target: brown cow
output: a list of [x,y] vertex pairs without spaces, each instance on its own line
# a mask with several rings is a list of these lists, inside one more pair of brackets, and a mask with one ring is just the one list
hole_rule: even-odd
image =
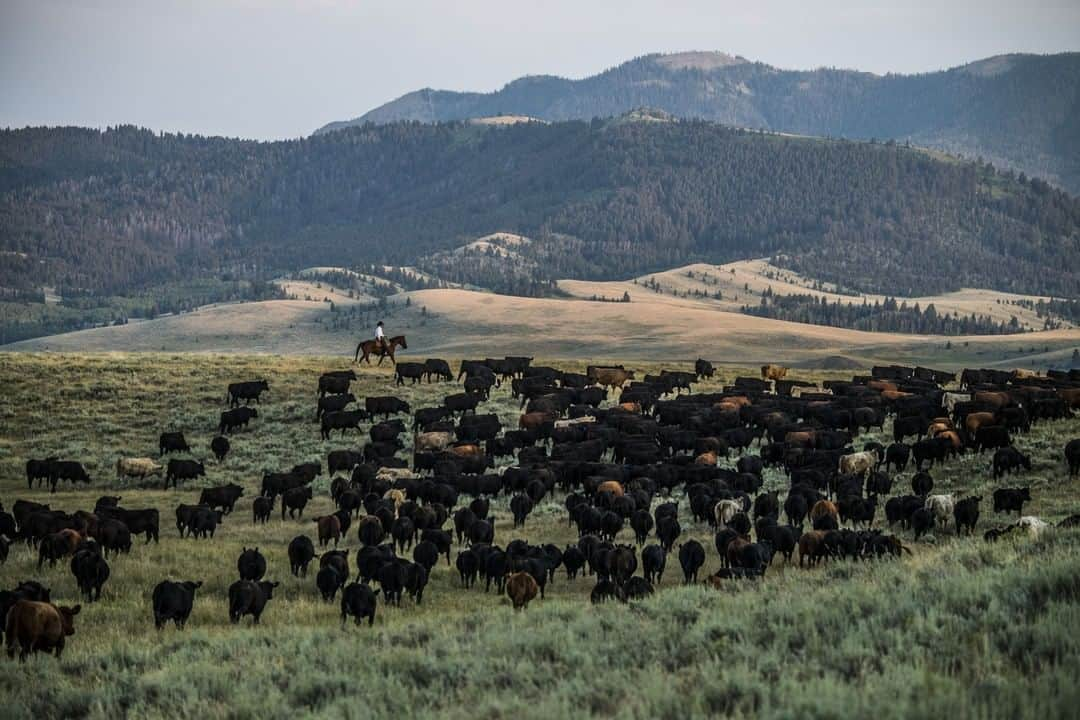
[[999,409],[1009,405],[1012,400],[1007,392],[985,391],[979,391],[974,394],[974,401],[977,403],[983,403],[994,406]]
[[535,579],[527,572],[518,572],[513,574],[508,578],[506,586],[506,591],[511,600],[515,610],[527,608],[529,602],[536,598],[539,591],[539,587]]
[[590,367],[588,370],[587,378],[591,383],[607,387],[618,387],[621,389],[627,381],[635,379],[634,371],[616,368],[606,368]]
[[957,453],[961,452],[963,447],[963,443],[958,433],[953,430],[938,432],[935,437],[948,439],[954,452]]
[[902,398],[912,397],[912,393],[895,390],[883,390],[881,394],[882,399],[889,402],[894,402]]
[[59,659],[65,644],[65,638],[74,634],[73,618],[81,609],[81,604],[72,607],[52,605],[52,603],[21,600],[9,609],[6,620],[7,653],[9,657],[14,657],[16,645],[20,645],[20,660],[25,660],[28,655],[34,652],[53,652]]
[[485,451],[480,445],[472,444],[466,444],[448,448],[448,452],[459,458],[466,459],[485,458]]
[[620,497],[624,495],[624,490],[622,485],[617,481],[609,480],[600,484],[597,489],[597,493],[598,495],[603,492],[609,492],[616,497]]
[[694,461],[694,465],[717,466],[719,459],[717,452],[713,450],[711,450],[697,456]]
[[553,422],[555,418],[552,414],[545,412],[537,411],[521,415],[519,419],[519,428],[523,430],[535,430],[540,428],[547,423]]
[[814,431],[792,431],[785,434],[784,443],[789,446],[804,448],[813,448],[815,445],[815,440],[816,436]]
[[1065,400],[1070,409],[1080,409],[1080,388],[1071,388],[1067,389],[1061,389],[1058,393],[1059,397]]
[[740,558],[743,548],[747,547],[750,543],[746,536],[739,535],[728,543],[726,548],[725,557],[729,567],[740,567]]
[[838,509],[835,503],[827,500],[820,500],[815,503],[810,512],[811,524],[819,518],[827,515],[831,515],[839,526],[839,520]]
[[899,387],[895,384],[884,380],[872,380],[866,384],[869,388],[880,392],[887,391],[897,391]]
[[968,415],[965,419],[965,427],[970,437],[974,437],[979,427],[996,425],[996,417],[994,413],[988,412],[976,412]]
[[803,533],[799,541],[800,563],[800,567],[803,566],[804,559],[808,559],[811,566],[816,565],[819,559],[823,558],[825,545],[826,531],[811,530],[807,532]]
[[341,526],[340,519],[334,515],[316,517],[313,521],[317,523],[318,529],[318,536],[320,545],[325,547],[332,539],[336,548],[341,535]]
[[761,366],[761,376],[762,380],[782,380],[787,374],[789,368],[773,364],[769,364]]
[[617,408],[633,414],[642,414],[642,405],[638,402],[626,402],[624,403],[619,403]]

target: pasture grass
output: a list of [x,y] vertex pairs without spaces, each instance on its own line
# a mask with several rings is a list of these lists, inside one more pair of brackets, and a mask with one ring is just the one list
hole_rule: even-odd
[[[48,502],[56,509],[91,509],[98,495],[120,494],[126,508],[157,507],[162,515],[161,543],[146,545],[138,538],[131,554],[110,560],[112,575],[98,604],[85,605],[61,661],[37,655],[25,663],[1,660],[0,705],[4,717],[445,717],[897,717],[1075,717],[1080,666],[1080,532],[1055,530],[1041,539],[984,544],[981,532],[1008,520],[989,511],[994,487],[1031,484],[1034,501],[1024,511],[1054,521],[1079,509],[1060,452],[1067,438],[1080,434],[1075,420],[1040,424],[1016,443],[1033,456],[1034,468],[1020,479],[990,480],[990,454],[964,456],[933,472],[939,491],[984,496],[977,537],[956,539],[950,531],[917,543],[901,532],[914,554],[899,562],[835,563],[811,570],[785,566],[779,557],[764,581],[725,588],[684,587],[676,556],[670,556],[660,592],[645,602],[594,607],[587,602],[593,579],[557,577],[544,599],[515,614],[505,596],[460,588],[455,569],[437,565],[420,607],[407,598],[400,609],[380,605],[375,627],[340,626],[338,604],[321,602],[313,579],[290,576],[285,546],[297,534],[315,535],[313,517],[331,511],[328,476],[319,477],[304,519],[253,525],[250,508],[263,470],[280,470],[365,441],[354,434],[323,443],[314,420],[317,377],[324,371],[349,367],[342,358],[170,354],[0,355],[0,497],[8,510],[16,497]],[[157,455],[157,435],[164,430],[183,430],[197,457],[208,459],[208,477],[167,492],[156,479],[141,487],[114,479],[116,456]],[[237,578],[236,559],[243,546],[258,546],[268,558],[268,579],[282,581],[259,626],[228,624],[226,589]],[[246,492],[213,541],[180,540],[173,524],[175,505],[197,501],[199,489],[228,482],[242,484]],[[250,429],[232,435],[232,452],[220,467],[208,452],[229,381],[267,378],[271,389]],[[535,509],[523,530],[513,531],[506,498],[493,502],[498,544],[517,537],[563,545],[574,540],[558,493]],[[165,578],[203,580],[187,630],[153,630],[149,593]],[[30,578],[46,583],[60,603],[80,601],[66,562],[37,571],[35,558],[20,544],[0,569],[0,589]],[[26,489],[24,460],[51,454],[84,461],[94,481],[89,488]],[[389,369],[363,369],[353,391],[357,396],[398,394],[416,407],[433,405],[460,386],[445,383],[394,389]],[[693,523],[682,501],[684,536],[701,539],[708,553],[703,575],[719,565],[708,526]],[[519,411],[504,387],[483,408],[514,428]],[[701,390],[713,389],[750,369],[724,368]],[[768,470],[766,487],[783,487],[786,478]],[[627,363],[642,373],[658,371],[657,363]],[[850,373],[813,372],[801,378],[850,377]],[[341,547],[359,547],[354,528]],[[908,492],[909,469],[894,490]],[[633,542],[628,528],[619,540]]]

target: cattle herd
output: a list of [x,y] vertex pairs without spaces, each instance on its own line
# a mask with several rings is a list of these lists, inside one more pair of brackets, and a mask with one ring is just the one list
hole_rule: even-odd
[[[300,533],[287,546],[291,574],[302,579],[313,572],[318,594],[329,603],[340,595],[341,622],[374,623],[378,602],[400,606],[404,594],[421,604],[430,573],[441,560],[454,567],[465,592],[477,585],[508,595],[514,608],[525,608],[553,582],[560,567],[568,577],[593,576],[592,602],[650,596],[675,552],[685,583],[700,582],[707,548],[683,529],[711,527],[720,567],[702,580],[713,585],[764,576],[776,557],[803,567],[830,561],[899,557],[910,550],[890,529],[899,526],[918,540],[930,532],[973,533],[984,498],[935,492],[935,479],[958,454],[991,452],[992,512],[1018,515],[1018,519],[985,532],[988,542],[1016,532],[1037,537],[1049,524],[1023,512],[1032,489],[999,485],[1033,466],[1012,440],[1043,420],[1071,418],[1080,405],[1080,374],[966,370],[959,376],[924,368],[875,367],[870,375],[818,384],[788,379],[785,367],[764,365],[759,377],[739,377],[718,392],[693,392],[693,385],[715,374],[711,363],[698,359],[694,372],[666,371],[640,378],[623,366],[589,366],[584,374],[537,366],[525,357],[463,361],[456,377],[446,360],[397,363],[394,384],[462,383],[436,406],[415,408],[394,395],[357,397],[350,391],[354,370],[329,372],[318,378],[315,417],[322,440],[368,435],[361,448],[329,450],[326,459],[262,474],[251,507],[251,523],[267,523],[274,514],[302,520],[317,478],[325,472],[336,512],[313,518],[315,539]],[[68,561],[86,603],[97,601],[111,573],[109,558],[133,550],[133,537],[159,542],[159,510],[123,507],[118,496],[101,496],[92,509],[67,512],[21,498],[0,513],[0,563],[7,559],[10,543],[22,542],[37,553],[38,569]],[[62,650],[81,606],[55,605],[41,580],[28,580],[0,593],[0,614],[9,654]],[[534,508],[557,495],[579,540],[563,547],[515,538],[497,545],[492,501],[504,496],[516,531],[527,526]],[[182,432],[162,432],[156,457],[120,457],[115,464],[117,478],[159,478],[167,489],[207,475],[205,463],[164,456],[191,450]],[[248,488],[233,483],[200,489],[197,502],[175,506],[178,535],[211,542],[222,523],[246,523],[230,517]],[[267,580],[268,562],[258,547],[244,548],[237,561],[237,579],[228,589],[228,619],[258,622],[279,583]],[[227,461],[233,432],[258,432],[260,396],[272,391],[265,380],[232,383],[210,448],[219,464]],[[154,626],[185,626],[202,585],[199,580],[162,579],[151,591]],[[26,461],[27,485],[92,482],[82,463],[50,457]],[[494,390],[505,388],[521,408],[516,427],[508,428],[486,407]],[[1080,438],[1066,443],[1063,456],[1070,478],[1080,473]],[[884,429],[891,420],[892,442],[856,441],[861,432]],[[784,490],[763,488],[766,468],[787,476]],[[899,471],[913,469],[909,488],[894,488]],[[402,437],[414,435],[409,458]],[[359,545],[343,549],[351,531]],[[1076,514],[1060,524],[1076,525]]]

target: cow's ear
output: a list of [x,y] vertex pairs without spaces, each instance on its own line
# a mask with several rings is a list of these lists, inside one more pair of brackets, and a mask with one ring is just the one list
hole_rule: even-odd
[[203,581],[199,580],[201,581],[196,581],[192,583],[193,587],[196,589],[201,588],[203,585]]
[[78,614],[81,610],[81,604],[77,604],[69,609],[71,615],[73,616]]

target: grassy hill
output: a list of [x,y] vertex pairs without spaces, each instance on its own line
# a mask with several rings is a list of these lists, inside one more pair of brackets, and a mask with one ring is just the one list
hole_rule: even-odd
[[[62,659],[36,656],[27,663],[8,662],[0,680],[6,718],[139,717],[350,716],[361,708],[365,717],[657,717],[831,717],[868,714],[892,719],[931,716],[1044,719],[1070,716],[1076,704],[1080,651],[1073,628],[1080,619],[1080,533],[1054,530],[1036,542],[1020,539],[985,545],[980,533],[1006,521],[985,509],[973,539],[945,533],[918,542],[900,532],[913,554],[898,561],[829,564],[812,570],[776,561],[764,581],[721,588],[684,587],[675,557],[670,557],[660,590],[648,601],[592,606],[587,599],[594,579],[556,577],[546,598],[515,614],[505,596],[460,588],[456,572],[442,563],[435,567],[421,606],[406,598],[400,609],[379,606],[375,627],[340,626],[338,606],[320,601],[313,579],[289,576],[285,551],[292,536],[315,533],[311,518],[331,510],[327,476],[319,477],[304,519],[252,525],[251,504],[262,471],[325,458],[327,450],[358,446],[356,436],[323,444],[312,421],[318,374],[345,366],[339,358],[106,353],[56,355],[0,354],[0,383],[9,401],[0,406],[0,498],[30,498],[69,510],[91,508],[99,494],[120,494],[127,507],[157,507],[162,514],[161,544],[141,544],[114,560],[102,601],[83,608]],[[160,430],[183,429],[198,458],[206,454],[228,382],[245,377],[267,377],[271,388],[251,429],[232,436],[233,452],[222,465],[208,463],[208,477],[173,490],[115,480],[112,468],[118,454],[154,454]],[[1024,511],[1054,521],[1076,511],[1076,482],[1066,480],[1060,446],[1078,430],[1074,420],[1040,424],[1016,441],[1036,462],[1020,482],[1032,485],[1034,500]],[[241,547],[254,545],[268,557],[268,578],[282,582],[258,626],[228,624],[225,597]],[[229,482],[243,485],[245,494],[212,541],[180,539],[170,522],[176,504],[196,502],[200,488]],[[521,530],[513,530],[505,497],[492,503],[498,543],[519,537],[562,545],[575,540],[559,494],[538,506]],[[152,629],[151,587],[164,578],[204,580],[187,630]],[[94,481],[89,488],[27,491],[22,474],[24,459],[53,453],[83,459]],[[0,571],[0,588],[30,577],[46,582],[59,602],[76,603],[78,594],[65,562],[37,571],[36,558],[17,545]],[[933,473],[942,492],[990,494],[989,456],[965,455]],[[362,371],[356,395],[398,393],[416,406],[433,403],[453,387],[446,384],[393,389],[388,371]],[[719,565],[708,526],[691,521],[682,498],[684,537],[700,538],[707,550],[706,573]],[[496,390],[487,408],[512,425],[520,412],[506,389]],[[703,389],[714,389],[751,368],[726,368]],[[813,381],[852,375],[814,371],[795,374]],[[657,372],[659,363],[626,361],[641,372]],[[766,488],[780,487],[786,479],[768,469]],[[354,529],[342,547],[358,547]],[[585,362],[559,365],[581,370]]]
[[617,116],[643,106],[661,109],[677,117],[706,119],[731,125],[807,135],[904,141],[978,158],[1044,178],[1077,194],[1080,190],[1080,126],[1075,119],[1080,108],[1080,53],[1043,56],[1016,54],[996,56],[942,71],[914,75],[888,74],[883,76],[846,69],[787,70],[721,53],[690,52],[640,57],[593,76],[575,80],[537,75],[514,80],[495,93],[464,93],[423,89],[403,96],[349,121],[331,123],[316,132],[324,133],[369,122],[382,123],[402,121],[441,122],[505,113],[523,114],[552,121]]

